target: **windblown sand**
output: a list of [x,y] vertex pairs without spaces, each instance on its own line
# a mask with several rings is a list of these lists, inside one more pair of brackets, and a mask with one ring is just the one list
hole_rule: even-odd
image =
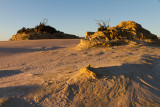
[[[78,39],[64,39],[62,40],[42,40],[20,41],[14,41],[0,42],[0,106],[4,106],[11,107],[14,105],[16,107],[30,107],[32,106],[39,107],[43,106],[48,107],[62,106],[85,107],[121,107],[119,106],[128,107],[136,106],[140,107],[142,106],[145,107],[151,106],[160,107],[160,46],[143,46],[145,45],[131,43],[127,45],[117,46],[102,48],[95,48],[84,50],[78,50],[74,47],[81,41]],[[91,67],[88,66],[89,63]]]

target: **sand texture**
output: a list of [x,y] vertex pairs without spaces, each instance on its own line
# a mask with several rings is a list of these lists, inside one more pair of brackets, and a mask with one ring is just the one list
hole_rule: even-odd
[[5,107],[27,107],[97,107],[160,107],[160,46],[145,45],[133,43],[130,43],[126,45],[98,48],[94,47],[90,49],[84,50],[80,50],[75,48],[80,41],[80,39],[56,39],[52,40],[42,40],[20,41],[12,41],[0,42],[0,106]]

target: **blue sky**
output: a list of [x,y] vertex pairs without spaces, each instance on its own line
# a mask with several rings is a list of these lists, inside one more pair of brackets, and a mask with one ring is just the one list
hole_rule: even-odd
[[132,20],[140,24],[145,28],[149,30],[154,34],[155,34],[160,37],[160,0],[0,0],[0,41],[8,40],[10,38],[14,35],[16,34],[17,30],[21,29],[22,27],[31,28],[32,28],[39,24],[44,18],[48,18],[48,25],[55,27],[58,30],[65,32],[65,33],[74,34],[78,36],[85,36],[85,32],[88,31],[97,31],[97,27],[95,19],[96,20],[105,20],[105,18],[110,18],[110,26],[114,26],[119,24],[122,21]]

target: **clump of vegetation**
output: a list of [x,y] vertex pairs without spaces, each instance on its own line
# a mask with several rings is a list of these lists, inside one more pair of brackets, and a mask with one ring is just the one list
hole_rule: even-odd
[[41,21],[39,25],[35,26],[35,28],[27,28],[23,27],[22,29],[18,30],[16,35],[13,35],[11,39],[9,40],[26,40],[41,39],[69,39],[80,38],[77,36],[69,34],[65,34],[65,33],[55,29],[55,28],[48,25],[47,24],[48,20],[47,19],[43,19],[45,20]]
[[100,21],[96,20],[97,22],[98,27],[99,25],[98,31],[103,31],[107,30],[110,26],[109,25],[110,19],[104,21],[102,20],[98,20]]
[[26,28],[25,27],[21,28],[21,29],[17,31],[17,35],[19,32],[19,34],[23,33],[30,34],[28,33],[33,33],[35,31],[34,28]]
[[64,33],[62,32],[61,32],[52,27],[47,25],[48,20],[47,19],[43,19],[45,20],[41,21],[39,25],[38,25],[34,28],[27,28],[23,27],[23,28],[17,31],[17,33],[25,33],[27,34],[32,33],[36,33],[34,32],[39,33],[47,33],[51,34],[56,33]]

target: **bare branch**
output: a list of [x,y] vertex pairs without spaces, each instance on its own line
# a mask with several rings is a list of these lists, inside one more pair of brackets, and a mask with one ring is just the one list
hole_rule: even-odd
[[99,25],[98,31],[102,31],[107,30],[107,28],[111,27],[109,26],[110,20],[111,19],[106,20],[105,18],[105,21],[101,20],[96,20],[98,27]]
[[48,19],[45,18],[39,23],[42,24],[46,25],[48,23]]
[[96,20],[98,26],[102,26],[103,25],[99,22],[101,21],[99,20],[100,21]]
[[110,17],[107,21],[105,18],[105,21],[101,20],[97,21],[99,20],[96,20],[97,24],[97,25],[101,27],[102,26],[106,28],[107,28],[111,27],[109,25],[110,21]]
[[108,27],[109,28],[110,27],[109,22],[110,24],[110,17],[107,22],[108,24],[107,28]]

